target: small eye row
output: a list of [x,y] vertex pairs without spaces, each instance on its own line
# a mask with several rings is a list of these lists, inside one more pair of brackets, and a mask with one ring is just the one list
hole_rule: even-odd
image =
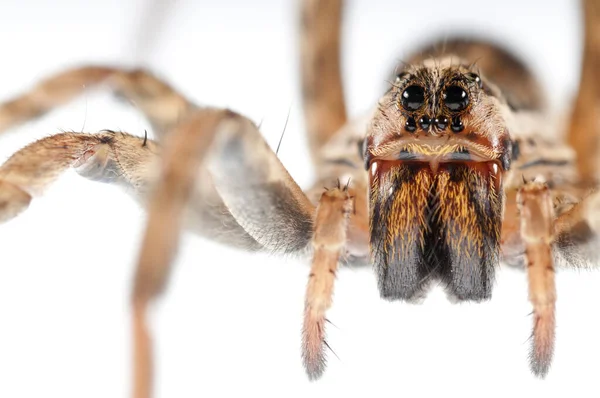
[[[414,117],[409,117],[405,124],[405,130],[411,133],[415,132],[417,128],[417,124],[424,130],[428,130],[432,125],[436,127],[440,130],[445,130],[449,124],[449,120],[444,116],[439,116],[433,119],[426,116],[422,116],[417,122]],[[451,130],[455,133],[463,131],[464,127],[463,123],[458,116],[452,118],[450,125]]]
[[[453,112],[459,112],[465,109],[469,103],[469,98],[467,92],[461,87],[457,85],[453,85],[446,88],[442,94],[442,99],[446,107]],[[418,85],[412,85],[403,90],[401,97],[401,104],[404,109],[408,111],[417,111],[424,105],[425,99],[425,91],[423,87]]]

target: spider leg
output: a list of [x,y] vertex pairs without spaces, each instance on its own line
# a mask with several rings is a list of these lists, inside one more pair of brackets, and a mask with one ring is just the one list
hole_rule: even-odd
[[276,156],[263,139],[253,123],[241,116],[225,110],[199,110],[173,131],[164,152],[162,171],[150,199],[148,221],[137,267],[132,298],[134,351],[134,397],[139,398],[151,396],[152,370],[151,338],[146,322],[147,309],[152,300],[165,288],[173,259],[176,253],[182,222],[183,209],[190,197],[199,168],[205,163],[211,173],[215,186],[228,208],[239,223],[253,238],[267,249],[290,252],[306,249],[312,236],[314,208],[280,163]]
[[353,201],[346,188],[336,188],[324,192],[320,198],[316,213],[314,233],[312,239],[314,254],[306,292],[303,334],[303,347],[302,354],[306,370],[310,379],[318,379],[322,374],[325,367],[325,349],[328,345],[325,340],[325,314],[332,304],[333,287],[335,276],[340,258],[346,245],[348,219],[353,207]]
[[[33,198],[41,196],[46,188],[66,170],[72,167],[80,175],[90,180],[107,183],[119,186],[145,206],[151,187],[155,184],[160,164],[161,149],[157,143],[149,139],[118,132],[104,131],[98,134],[64,133],[46,137],[27,146],[16,153],[0,167],[0,222],[7,221],[26,209]],[[212,184],[207,170],[201,170],[196,186],[186,212],[185,227],[197,234],[218,242],[251,251],[264,249],[236,221],[225,205]]]
[[152,384],[152,348],[150,334],[147,327],[146,316],[147,308],[151,300],[163,290],[178,243],[184,207],[191,194],[195,176],[210,145],[212,136],[222,116],[221,112],[208,112],[199,120],[195,118],[181,125],[173,132],[172,140],[165,150],[162,174],[149,203],[149,215],[135,276],[132,301],[134,354],[134,375],[133,396],[137,398],[151,397]]
[[569,210],[563,213],[558,216],[554,226],[555,234],[568,234],[583,223],[587,226],[592,233],[600,234],[600,190],[594,190],[589,193],[579,202]]
[[554,224],[554,235],[558,237],[559,250],[561,251],[568,267],[584,268],[595,267],[598,263],[599,256],[598,249],[598,238],[600,235],[600,191],[594,190],[586,194],[578,203],[574,205],[568,210],[559,214]]
[[579,90],[572,114],[569,135],[569,143],[577,152],[578,167],[580,175],[584,182],[593,183],[598,181],[598,169],[600,165],[597,158],[600,151],[600,141],[598,137],[600,133],[600,125],[597,116],[600,112],[600,78],[598,74],[600,67],[600,0],[583,0],[582,14],[585,25],[584,35],[583,58]]
[[173,127],[196,107],[188,101],[167,84],[145,70],[126,70],[115,68],[91,66],[69,70],[46,79],[35,86],[30,91],[4,103],[0,104],[0,132],[31,119],[42,115],[72,100],[90,87],[105,83],[118,95],[124,97],[135,104],[148,118],[153,126],[156,133],[160,136]]
[[368,255],[368,245],[367,182],[363,170],[362,143],[370,117],[348,123],[341,72],[341,52],[340,48],[343,5],[343,0],[301,0],[300,43],[301,76],[304,114],[309,146],[316,173],[316,184],[308,193],[315,204],[323,187],[342,177],[346,184],[351,177],[350,194],[355,200],[354,213],[350,220],[348,248],[352,257],[366,259]]
[[278,252],[297,252],[309,247],[313,226],[313,221],[315,208],[281,163],[252,122],[237,115],[230,114],[225,122],[240,125],[236,128],[231,127],[216,134],[207,167],[211,174],[214,186],[225,204],[238,223],[258,242],[268,250]]
[[554,211],[549,188],[545,183],[537,182],[529,182],[522,186],[518,193],[517,200],[520,213],[520,229],[522,239],[525,245],[529,286],[529,299],[533,306],[534,323],[532,337],[532,347],[530,355],[530,363],[532,371],[538,376],[544,377],[548,372],[553,354],[555,334],[555,307],[556,297],[554,275],[555,271],[551,245],[554,239],[553,227],[554,217]]
[[[204,214],[195,221],[204,224],[206,214],[212,214],[213,223],[197,227],[209,235],[219,234],[213,228],[225,230],[222,241],[252,250],[263,249],[287,253],[308,251],[313,233],[315,208],[289,175],[251,121],[226,110],[202,109],[193,114],[172,131],[172,135],[162,153],[157,143],[145,138],[107,131],[98,134],[62,133],[36,141],[16,153],[0,167],[0,221],[6,221],[26,209],[33,197],[37,196],[63,172],[73,166],[83,177],[124,186],[144,202],[149,196],[149,217],[138,265],[132,298],[135,357],[135,397],[146,397],[150,395],[151,377],[151,349],[149,333],[146,327],[146,309],[151,300],[162,291],[168,278],[170,265],[175,254],[181,229],[185,226],[184,209],[189,205]],[[207,206],[207,199],[218,200],[222,206]],[[162,173],[158,174],[161,158],[163,163]]]
[[27,146],[10,157],[0,168],[0,222],[9,220],[27,208],[32,198],[41,195],[47,186],[57,179],[61,173],[70,167],[74,167],[82,174],[92,179],[107,181],[141,191],[145,190],[145,183],[148,179],[148,168],[137,166],[150,164],[155,155],[152,151],[156,144],[149,141],[142,147],[142,138],[121,133],[103,132],[99,134],[63,133],[41,139]]
[[320,148],[346,123],[346,112],[340,67],[340,44],[342,1],[338,0],[322,1],[318,0],[303,0],[301,10],[301,71],[304,112],[308,134],[308,139],[313,161],[317,166],[321,161]]

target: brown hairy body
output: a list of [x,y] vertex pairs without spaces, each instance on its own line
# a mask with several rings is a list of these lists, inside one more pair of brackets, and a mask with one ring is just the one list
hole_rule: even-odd
[[[150,395],[151,357],[145,314],[148,303],[163,289],[183,225],[182,215],[189,203],[213,202],[214,207],[192,206],[194,229],[211,238],[209,225],[225,225],[217,240],[241,248],[312,256],[313,260],[306,298],[303,348],[305,365],[311,379],[322,375],[326,344],[324,338],[325,312],[330,306],[335,272],[339,261],[373,263],[379,271],[380,292],[384,298],[412,300],[423,294],[430,279],[443,279],[453,299],[478,301],[490,298],[494,269],[502,258],[511,263],[527,265],[535,320],[532,356],[533,371],[544,376],[551,360],[554,329],[554,262],[595,232],[592,191],[596,181],[575,169],[574,160],[563,154],[564,143],[542,143],[521,119],[545,116],[534,79],[499,48],[477,42],[435,47],[429,55],[427,49],[412,58],[405,76],[401,70],[370,119],[366,133],[353,124],[347,124],[339,79],[337,53],[338,19],[315,34],[309,19],[332,14],[307,1],[305,10],[304,75],[307,124],[319,180],[305,196],[261,138],[256,125],[233,113],[198,107],[147,72],[102,68],[82,68],[54,78],[1,109],[5,128],[42,113],[78,94],[81,86],[102,83],[135,102],[151,121],[164,149],[149,139],[108,132],[94,135],[67,133],[46,138],[28,146],[6,162],[0,171],[0,195],[3,221],[14,217],[62,171],[73,166],[85,177],[126,186],[148,207],[150,216],[137,271],[133,299],[137,397]],[[454,78],[467,79],[460,82],[470,101],[458,116],[441,99]],[[417,110],[405,114],[399,98],[410,84],[418,84],[431,94]],[[481,53],[476,47],[485,47],[486,59],[491,65],[510,64],[499,73],[468,56]],[[416,131],[406,130],[410,118],[414,119]],[[310,76],[330,76],[321,82]],[[342,186],[351,175],[349,187]],[[323,194],[322,185],[332,189]],[[533,139],[535,148],[526,148]],[[481,88],[474,74],[483,81]]]

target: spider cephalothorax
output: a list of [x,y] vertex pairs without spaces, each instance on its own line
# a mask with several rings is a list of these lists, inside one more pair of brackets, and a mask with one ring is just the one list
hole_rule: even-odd
[[378,271],[380,293],[386,298],[415,299],[432,279],[444,280],[450,294],[460,300],[482,300],[490,297],[494,270],[499,261],[500,231],[503,209],[502,176],[510,167],[510,138],[501,115],[505,102],[485,88],[478,74],[448,57],[440,60],[428,60],[401,73],[380,103],[367,135],[365,159],[370,181],[371,258]]

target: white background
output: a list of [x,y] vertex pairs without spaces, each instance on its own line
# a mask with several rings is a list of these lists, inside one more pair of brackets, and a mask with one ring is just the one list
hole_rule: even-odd
[[[545,382],[529,374],[527,356],[531,322],[525,274],[505,268],[499,272],[493,300],[489,303],[452,305],[438,289],[420,306],[380,301],[371,269],[343,270],[338,276],[328,340],[340,359],[331,355],[326,375],[317,383],[308,382],[300,362],[300,333],[307,264],[296,260],[238,252],[186,235],[168,292],[158,303],[153,321],[157,344],[157,397],[219,397],[230,396],[297,397],[372,396],[503,396],[520,393],[543,396],[598,396],[600,345],[600,278],[596,272],[562,271],[558,273],[557,343],[554,364]],[[149,66],[198,103],[231,107],[262,123],[267,142],[275,147],[291,106],[290,122],[279,154],[284,164],[304,188],[310,184],[311,170],[305,145],[298,82],[296,2],[227,0],[210,2],[188,0],[154,5],[164,16],[151,15],[151,2],[110,0],[93,2],[69,0],[41,1],[3,0],[0,6],[0,99],[10,98],[50,74],[72,66],[91,63]],[[0,397],[126,397],[130,387],[129,287],[145,215],[134,202],[115,188],[86,181],[70,171],[22,216],[0,227]],[[575,1],[353,1],[349,2],[344,33],[344,73],[350,115],[358,115],[376,102],[393,65],[423,40],[453,31],[481,32],[507,43],[525,57],[542,78],[554,106],[569,105],[578,79],[580,49],[579,15]],[[0,161],[34,139],[64,130],[120,129],[139,135],[149,126],[136,111],[104,94],[91,92],[61,110],[0,136]]]

